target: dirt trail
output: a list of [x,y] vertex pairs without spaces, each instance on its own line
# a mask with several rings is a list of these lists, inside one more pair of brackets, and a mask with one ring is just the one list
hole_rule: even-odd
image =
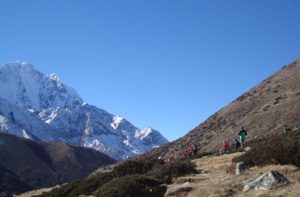
[[[175,180],[174,184],[168,186],[168,188],[176,187],[184,185],[193,188],[190,192],[184,192],[171,196],[185,197],[226,197],[230,196],[241,197],[266,197],[277,196],[300,197],[300,172],[297,167],[289,165],[271,165],[259,168],[255,167],[248,169],[244,175],[236,176],[232,170],[232,159],[244,153],[234,153],[218,156],[208,156],[198,159],[193,160],[197,167],[197,169],[202,171],[202,173],[190,176],[180,177]],[[242,192],[244,184],[245,184],[257,178],[264,173],[268,172],[270,170],[277,170],[289,179],[292,183],[272,190],[266,191],[259,190],[247,192],[246,193]]]

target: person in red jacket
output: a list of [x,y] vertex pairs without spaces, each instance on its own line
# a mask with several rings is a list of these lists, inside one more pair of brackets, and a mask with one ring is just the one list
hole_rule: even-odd
[[221,154],[227,153],[226,152],[228,151],[229,145],[227,141],[228,140],[224,140],[222,144],[221,151],[220,150]]
[[186,156],[190,158],[192,157],[193,150],[192,146],[189,146],[186,150]]

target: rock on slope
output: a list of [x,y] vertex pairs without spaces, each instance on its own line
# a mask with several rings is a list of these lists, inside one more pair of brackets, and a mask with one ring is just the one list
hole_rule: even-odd
[[53,74],[46,76],[35,69],[31,64],[16,62],[0,67],[0,132],[13,134],[22,137],[37,140],[59,140],[70,144],[93,148],[107,154],[116,159],[124,159],[139,154],[143,153],[168,142],[160,133],[150,128],[143,130],[138,129],[125,119],[111,114],[94,106],[85,103],[73,89],[62,83],[57,75]]
[[282,132],[285,124],[292,128],[297,127],[300,123],[300,88],[299,84],[300,74],[300,60],[298,60],[284,67],[279,71],[274,74],[249,91],[245,93],[231,103],[214,114],[201,124],[195,128],[183,137],[159,149],[152,152],[152,154],[160,154],[168,156],[179,156],[188,145],[195,143],[199,143],[201,147],[201,152],[210,151],[216,151],[224,139],[228,139],[230,142],[237,134],[240,126],[243,126],[247,129],[248,133],[247,139],[252,139],[256,136],[260,137],[269,135],[278,132]]
[[116,163],[114,160],[100,152],[95,150],[81,147],[68,145],[57,141],[37,142],[8,134],[0,134],[0,191],[9,193],[16,192],[21,192],[36,188],[47,187],[66,182],[79,178],[82,178],[88,175],[100,166]]

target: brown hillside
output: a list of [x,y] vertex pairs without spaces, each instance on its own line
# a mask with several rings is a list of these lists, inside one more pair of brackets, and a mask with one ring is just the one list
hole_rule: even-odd
[[59,142],[52,141],[46,142],[37,142],[18,137],[13,135],[0,133],[0,191],[8,194],[17,193],[39,188],[52,186],[88,176],[92,172],[98,168],[98,167],[115,163],[115,160],[100,152],[95,150],[86,148],[73,146]]
[[297,127],[300,123],[300,59],[283,68],[262,82],[258,85],[242,95],[234,101],[210,117],[204,122],[195,128],[183,137],[159,149],[153,151],[152,154],[160,154],[168,156],[179,156],[188,145],[195,143],[199,143],[201,147],[201,152],[214,151],[218,150],[223,140],[227,139],[231,142],[232,140],[238,133],[240,126],[244,126],[248,133],[247,140],[253,139],[256,136],[261,137],[282,132],[285,124],[292,128]]

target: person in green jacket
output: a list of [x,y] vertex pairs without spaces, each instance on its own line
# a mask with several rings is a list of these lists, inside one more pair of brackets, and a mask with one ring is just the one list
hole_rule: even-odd
[[243,128],[245,127],[241,127],[238,136],[239,134],[240,143],[242,149],[243,147],[243,143],[244,145],[245,138],[247,134],[247,131]]

